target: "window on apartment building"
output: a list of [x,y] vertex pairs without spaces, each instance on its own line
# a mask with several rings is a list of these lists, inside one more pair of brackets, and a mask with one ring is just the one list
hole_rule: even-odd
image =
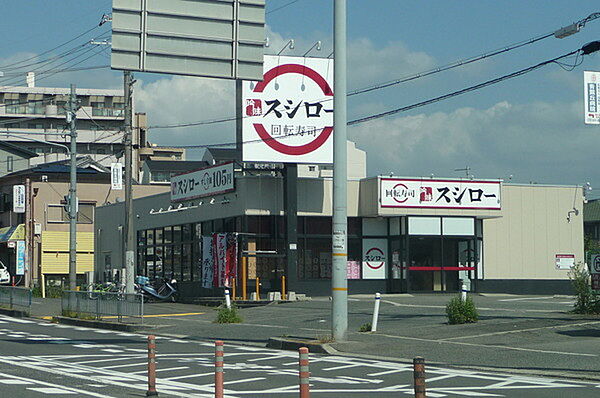
[[28,101],[27,106],[27,112],[25,113],[32,114],[43,114],[44,112],[44,105],[42,101],[40,100],[31,100],[33,101]]
[[28,129],[44,129],[44,125],[41,123],[28,123]]
[[6,168],[7,172],[12,172],[14,167],[14,163],[13,156],[7,156],[6,163]]
[[154,182],[169,182],[171,176],[170,172],[158,171],[151,173],[151,180]]
[[8,129],[9,128],[17,129],[21,127],[21,124],[19,123],[8,123],[5,125]]
[[5,106],[5,110],[7,114],[11,114],[24,113],[26,112],[21,112],[21,108],[20,103],[18,99],[5,99],[4,102]]

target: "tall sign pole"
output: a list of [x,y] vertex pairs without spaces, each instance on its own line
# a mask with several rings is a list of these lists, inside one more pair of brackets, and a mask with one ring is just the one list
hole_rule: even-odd
[[69,108],[67,115],[67,119],[70,129],[70,178],[69,199],[68,203],[70,232],[69,237],[69,290],[73,291],[76,290],[76,251],[77,213],[77,194],[76,190],[77,178],[77,166],[76,161],[77,153],[76,140],[77,136],[76,125],[76,112],[77,108],[76,99],[76,87],[72,83],[70,87]]
[[332,336],[337,342],[346,340],[348,323],[347,314],[347,297],[348,293],[346,272],[347,266],[347,135],[346,126],[347,122],[346,105],[346,0],[334,0],[334,111],[333,176],[333,224],[332,247]]
[[125,293],[134,293],[134,272],[135,274],[134,237],[135,231],[133,225],[132,192],[132,84],[133,86],[132,73],[129,71],[124,71],[124,82],[125,118],[124,122],[125,126],[124,142],[125,146],[125,239]]

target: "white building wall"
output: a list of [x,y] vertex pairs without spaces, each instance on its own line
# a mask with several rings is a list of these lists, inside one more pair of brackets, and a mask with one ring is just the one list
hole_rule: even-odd
[[[581,187],[568,187],[533,185],[520,185],[504,184],[502,188],[502,218],[485,219],[483,223],[483,240],[484,244],[483,255],[483,276],[485,280],[502,279],[568,279],[567,270],[557,270],[555,266],[555,254],[574,254],[576,262],[584,261],[583,236],[583,199]],[[578,215],[570,213],[570,223],[566,218],[573,209],[578,209]]]

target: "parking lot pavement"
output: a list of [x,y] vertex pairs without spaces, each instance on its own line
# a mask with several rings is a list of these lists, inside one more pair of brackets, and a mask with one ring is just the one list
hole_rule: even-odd
[[[19,322],[5,317],[1,318],[0,347],[5,353],[10,347],[15,354],[0,356],[0,385],[5,396],[36,397],[55,395],[68,396],[121,397],[144,394],[147,389],[147,375],[146,335],[43,323],[39,321]],[[412,365],[396,362],[310,354],[311,393],[316,396],[339,397],[355,396],[392,397],[412,395]],[[600,384],[554,378],[512,375],[426,365],[428,397],[496,396],[561,397],[569,396],[596,397]],[[232,344],[225,344],[225,392],[228,397],[298,396],[298,353]],[[186,397],[213,397],[214,344],[159,336],[157,340],[157,389],[161,396]],[[18,355],[14,347],[28,347]]]

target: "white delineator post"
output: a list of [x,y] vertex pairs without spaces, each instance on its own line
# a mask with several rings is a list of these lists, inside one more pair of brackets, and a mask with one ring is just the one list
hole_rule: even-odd
[[231,308],[231,304],[230,293],[228,289],[225,289],[225,294],[226,306],[229,310]]
[[377,331],[377,327],[379,312],[381,297],[380,293],[376,293],[375,296],[375,300],[373,316],[372,320],[371,329],[372,333]]
[[461,299],[464,303],[466,301],[467,297],[467,287],[465,283],[463,282],[461,282]]

